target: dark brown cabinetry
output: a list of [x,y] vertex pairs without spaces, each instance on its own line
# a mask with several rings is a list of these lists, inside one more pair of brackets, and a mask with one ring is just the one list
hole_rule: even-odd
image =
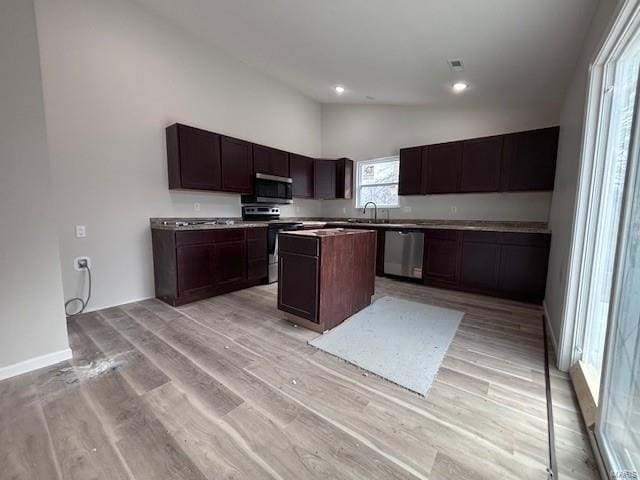
[[372,231],[345,230],[341,231],[322,230],[323,234],[316,234],[312,231],[281,233],[279,237],[279,263],[278,308],[295,316],[294,321],[314,330],[323,331],[334,327],[358,311],[370,304],[374,289],[375,275],[376,233]]
[[432,194],[437,193],[451,193],[459,191],[463,147],[461,142],[452,142],[443,144],[429,145],[426,149],[426,173],[422,172],[425,177],[426,193]]
[[423,147],[413,147],[400,150],[399,161],[400,166],[399,171],[399,195],[417,195],[425,193],[423,183],[423,175],[422,171],[423,167]]
[[336,175],[336,198],[343,199],[352,199],[353,193],[353,178],[354,162],[347,158],[341,158],[335,161]]
[[172,305],[180,305],[259,283],[267,277],[267,228],[258,227],[249,229],[239,228],[200,230],[188,230],[152,229],[155,288],[156,297]]
[[290,173],[293,183],[293,196],[300,198],[314,198],[314,159],[309,157],[295,154],[289,154],[290,164]]
[[543,300],[545,292],[549,252],[550,238],[549,234],[475,232],[463,232],[460,287],[472,291],[539,303]]
[[222,170],[222,190],[228,192],[251,193],[253,189],[253,174],[252,145],[248,142],[234,138],[223,136],[220,142],[220,154]]
[[174,124],[166,129],[168,165],[169,189],[176,189],[221,190],[220,136],[214,133],[180,124]]
[[542,129],[433,145],[429,145],[400,149],[399,195],[485,192],[553,190],[559,130],[559,126]]
[[425,235],[423,278],[425,284],[438,287],[451,288],[538,303],[543,300],[545,292],[550,240],[550,234],[493,232],[486,231],[426,230]]
[[502,191],[511,191],[552,190],[554,185],[557,151],[559,132],[559,127],[548,128],[505,135],[504,140],[504,151],[502,169]]
[[471,140],[463,142],[463,148],[460,179],[460,192],[497,192],[500,188],[501,167],[503,144],[503,136],[497,136]]
[[461,286],[468,290],[474,291],[495,292],[498,288],[498,266],[500,258],[499,234],[491,232],[464,232],[463,235],[461,268]]
[[267,229],[263,228],[253,228],[247,230],[247,279],[252,280],[265,278],[268,274],[268,268]]
[[289,155],[287,152],[269,147],[253,144],[253,168],[254,172],[283,177],[289,177]]
[[443,285],[450,286],[458,286],[460,273],[461,232],[453,230],[426,230],[424,236],[424,250],[423,277],[424,283],[428,285],[439,286]]
[[314,163],[314,197],[317,199],[336,199],[336,162],[333,160],[316,159]]

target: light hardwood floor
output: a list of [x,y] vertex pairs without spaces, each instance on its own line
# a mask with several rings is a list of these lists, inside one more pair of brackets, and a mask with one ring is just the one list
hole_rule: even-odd
[[[548,454],[541,309],[534,306],[377,278],[376,295],[389,295],[465,311],[465,316],[426,399],[351,366],[305,344],[317,334],[288,324],[275,306],[276,286],[259,286],[175,309],[153,299],[82,315],[68,322],[74,361],[0,382],[0,479],[329,479],[547,479]],[[553,370],[552,376],[559,468],[562,479],[597,479],[567,375]]]

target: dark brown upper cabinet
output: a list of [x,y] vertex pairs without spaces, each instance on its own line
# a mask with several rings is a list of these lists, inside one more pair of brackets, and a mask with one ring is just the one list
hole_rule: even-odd
[[463,151],[463,142],[451,142],[442,144],[430,145],[426,148],[426,174],[423,170],[424,179],[426,187],[426,193],[432,194],[439,193],[454,193],[459,191],[460,185],[460,179]]
[[166,128],[169,189],[178,189],[221,190],[220,136],[214,133],[180,124],[175,124]]
[[316,159],[314,163],[314,197],[317,199],[336,199],[336,164],[335,160]]
[[400,149],[399,195],[515,191],[534,191],[553,190],[558,142],[559,126],[542,129],[433,145],[429,145]]
[[222,170],[221,182],[223,191],[252,194],[253,186],[253,175],[252,144],[243,140],[230,137],[222,136],[220,142],[220,155]]
[[254,172],[283,177],[289,177],[289,155],[287,152],[269,147],[253,144],[253,164]]
[[410,148],[405,148],[400,150],[399,163],[399,180],[398,191],[399,195],[417,195],[425,193],[422,181],[423,176],[422,171],[423,162],[422,155],[422,151],[424,147],[414,147]]
[[290,173],[293,183],[293,196],[299,198],[314,198],[314,159],[309,157],[295,154],[289,154],[290,169]]
[[470,140],[463,142],[463,148],[461,174],[460,181],[460,192],[497,192],[500,188],[501,167],[503,147],[503,136],[495,136]]
[[501,191],[520,191],[553,190],[554,183],[559,131],[559,127],[548,128],[505,135],[504,142],[504,150],[502,168],[502,180]]
[[336,198],[343,199],[353,199],[353,178],[354,162],[347,158],[341,158],[335,161],[336,175]]

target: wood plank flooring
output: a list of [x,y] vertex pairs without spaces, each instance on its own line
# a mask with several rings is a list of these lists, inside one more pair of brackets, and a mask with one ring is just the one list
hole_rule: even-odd
[[[542,327],[540,307],[378,278],[376,296],[389,295],[464,311],[465,316],[426,399],[306,345],[317,334],[290,324],[276,308],[276,285],[260,286],[176,308],[153,299],[82,315],[68,321],[73,361],[0,382],[0,479],[294,479],[547,479],[548,456]],[[554,370],[552,378],[560,479],[598,479],[567,375]]]

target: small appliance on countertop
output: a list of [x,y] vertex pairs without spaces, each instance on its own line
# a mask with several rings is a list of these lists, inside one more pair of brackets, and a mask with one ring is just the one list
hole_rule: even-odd
[[285,231],[300,230],[304,229],[304,224],[301,222],[280,221],[280,208],[272,206],[258,205],[260,206],[242,206],[242,217],[243,221],[265,221],[268,225],[268,282],[271,283],[278,281],[278,233]]

